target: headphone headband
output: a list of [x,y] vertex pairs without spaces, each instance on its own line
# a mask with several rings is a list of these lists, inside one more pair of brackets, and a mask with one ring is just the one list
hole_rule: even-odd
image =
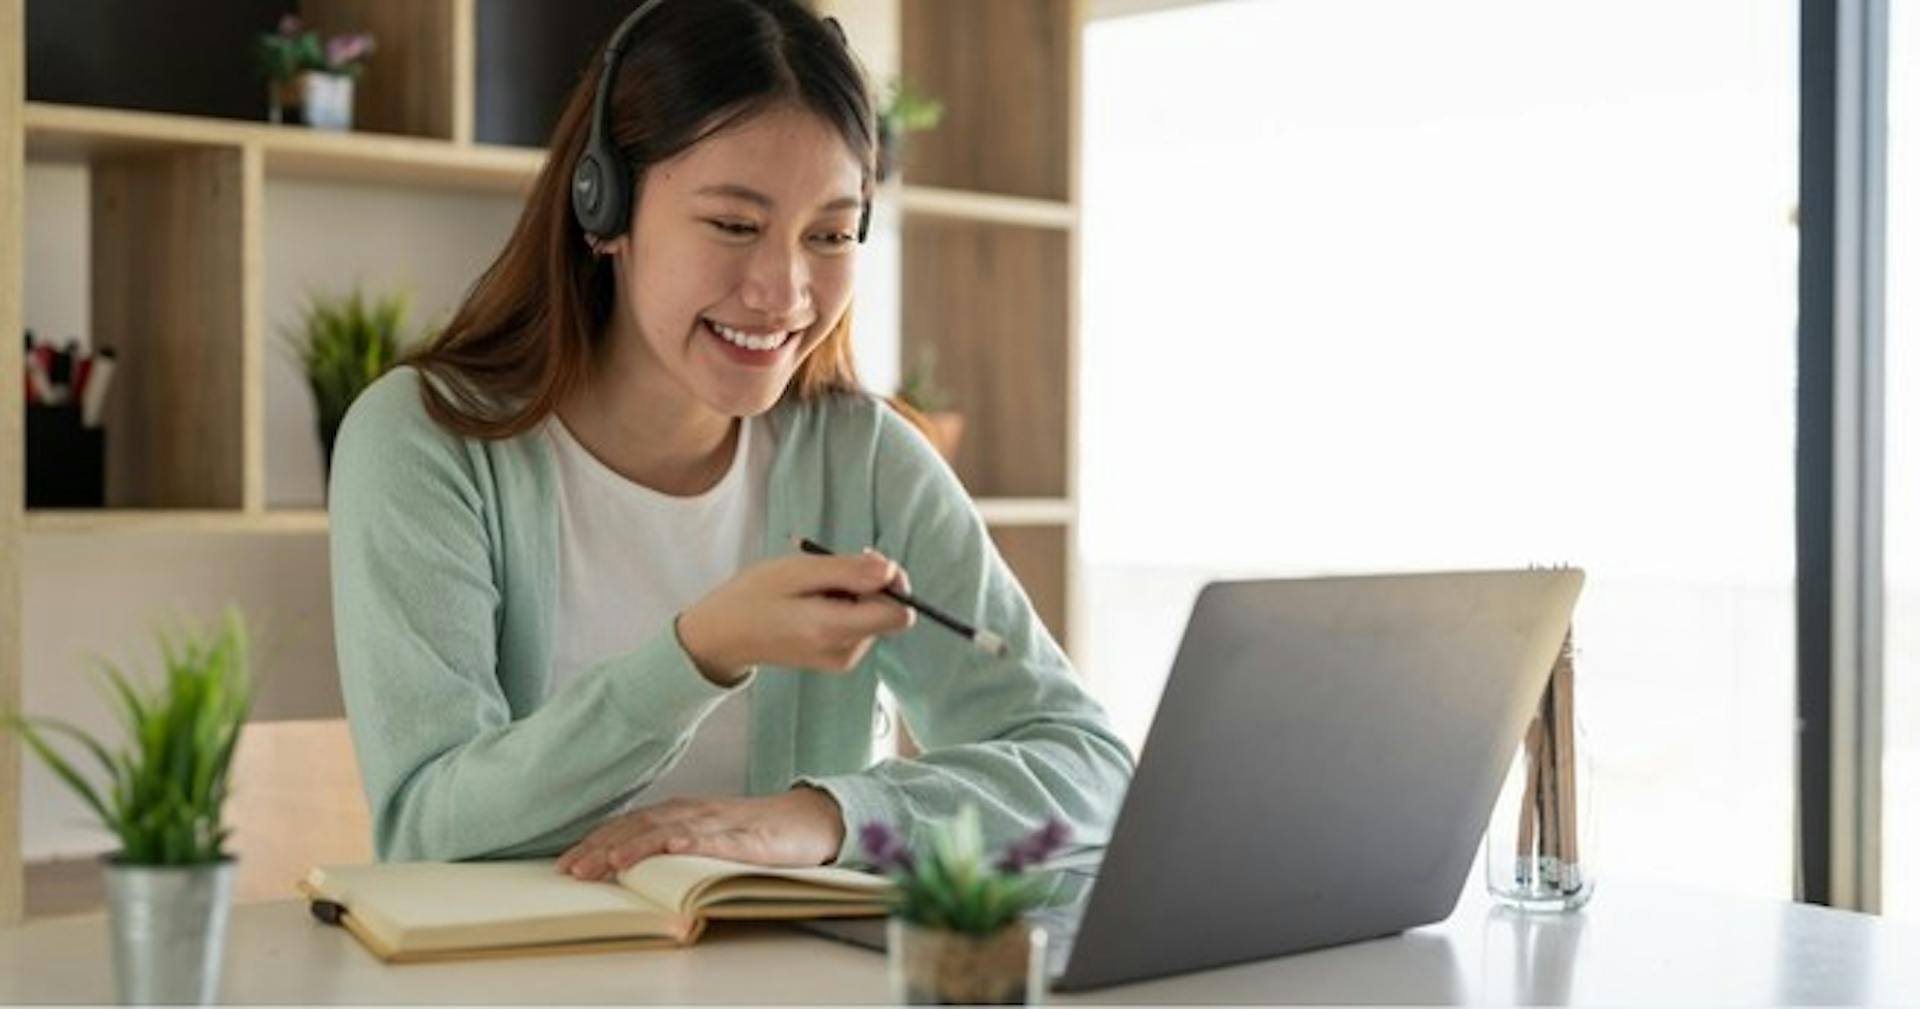
[[[666,0],[645,0],[620,22],[608,41],[594,99],[587,142],[574,167],[571,197],[576,220],[586,233],[606,239],[626,232],[630,220],[632,191],[631,169],[612,140],[610,97],[621,60],[640,22]],[[871,198],[863,198],[856,240],[866,242],[871,216]],[[822,20],[844,49],[848,45],[845,31],[834,17],[826,17]]]

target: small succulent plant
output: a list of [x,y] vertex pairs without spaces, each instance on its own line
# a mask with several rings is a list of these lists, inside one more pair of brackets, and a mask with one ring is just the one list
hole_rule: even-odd
[[1066,844],[1070,836],[1066,825],[1053,819],[1025,837],[1015,840],[989,862],[976,809],[965,805],[951,821],[933,830],[930,851],[916,854],[892,827],[879,821],[866,824],[859,833],[866,857],[896,882],[893,913],[916,925],[980,935],[992,934],[1044,902],[1052,882],[1029,870],[1041,865]]

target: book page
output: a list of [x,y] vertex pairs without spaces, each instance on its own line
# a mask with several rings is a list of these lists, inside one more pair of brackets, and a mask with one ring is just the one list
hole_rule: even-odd
[[686,914],[718,900],[766,900],[772,902],[795,901],[879,904],[892,890],[891,882],[883,877],[837,867],[788,868],[763,866],[693,855],[659,855],[641,861],[619,875],[620,884],[660,905]]
[[551,860],[459,863],[396,863],[321,867],[312,871],[307,884],[320,897],[340,903],[393,953],[562,942],[619,937],[660,936],[683,942],[691,933],[689,920],[613,883],[584,882],[557,873]]

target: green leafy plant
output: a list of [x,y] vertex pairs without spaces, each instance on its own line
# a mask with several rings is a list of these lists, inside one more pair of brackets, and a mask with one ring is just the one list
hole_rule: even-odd
[[1052,888],[1052,881],[1028,871],[1039,865],[1066,843],[1069,831],[1060,821],[1051,820],[1031,834],[1008,845],[992,862],[988,861],[976,808],[964,805],[956,817],[932,831],[930,852],[915,854],[889,825],[874,821],[861,829],[861,841],[867,857],[897,883],[892,912],[918,926],[940,928],[976,935],[989,935],[1018,920],[1022,914],[1042,904]]
[[888,82],[886,95],[879,116],[891,129],[901,133],[926,130],[937,126],[944,114],[944,106],[942,102],[916,91],[903,78],[893,78]]
[[[121,845],[115,857],[121,864],[153,866],[193,865],[223,860],[228,832],[221,823],[233,753],[250,707],[252,686],[245,626],[239,612],[229,607],[218,630],[203,634],[188,630],[180,641],[163,632],[160,637],[165,670],[162,685],[145,690],[108,662],[99,663],[126,733],[125,747],[116,751],[82,729],[56,719],[0,713],[0,726],[19,733],[29,749],[90,808]],[[53,743],[58,738],[76,745],[99,766],[103,780],[92,782]]]
[[334,437],[353,400],[397,362],[408,308],[408,298],[399,292],[368,300],[358,288],[339,300],[311,296],[300,330],[288,339],[302,365],[314,396],[325,457],[330,460]]
[[371,33],[345,33],[332,36],[323,42],[318,32],[306,28],[296,14],[283,15],[274,32],[260,34],[256,40],[256,58],[262,73],[271,81],[285,82],[306,71],[358,76],[364,68],[367,59],[375,49],[375,39]]
[[895,397],[921,413],[937,413],[949,409],[952,400],[936,380],[936,351],[930,346],[923,346],[915,356],[912,364],[902,377]]
[[877,114],[879,147],[876,168],[877,181],[884,182],[891,178],[903,160],[907,133],[930,129],[937,126],[944,114],[944,107],[941,102],[917,92],[901,78],[894,78],[889,81],[885,97]]

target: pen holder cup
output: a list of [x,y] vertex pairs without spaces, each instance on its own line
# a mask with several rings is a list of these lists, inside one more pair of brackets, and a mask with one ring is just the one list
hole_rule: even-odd
[[79,405],[26,405],[26,508],[96,508],[104,506],[104,474],[105,428],[85,428]]
[[1490,895],[1503,904],[1527,912],[1575,911],[1590,900],[1595,886],[1592,857],[1592,762],[1583,731],[1577,722],[1571,728],[1571,741],[1554,750],[1551,732],[1543,731],[1541,718],[1536,718],[1513,760],[1486,832],[1486,882]]

